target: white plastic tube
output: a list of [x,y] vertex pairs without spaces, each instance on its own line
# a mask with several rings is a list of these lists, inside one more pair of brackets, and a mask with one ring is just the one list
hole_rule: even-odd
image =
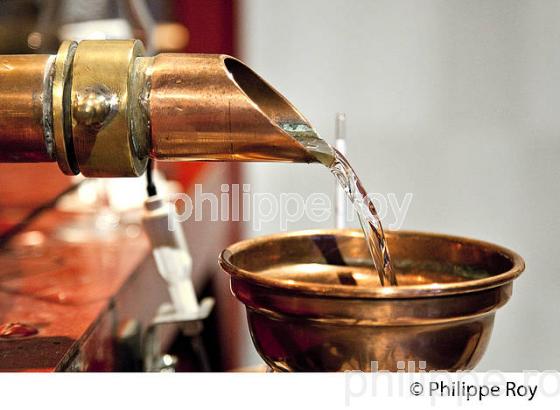
[[[347,200],[347,196],[342,187],[337,182],[335,193],[335,227],[338,229],[342,229],[346,227]],[[335,147],[341,154],[346,155],[347,148],[346,133],[346,115],[343,113],[337,113],[335,121]]]
[[191,277],[192,267],[192,260],[182,228],[177,220],[171,216],[168,205],[158,196],[152,196],[146,200],[143,221],[143,225],[152,245],[153,254],[159,273],[167,283],[171,300],[177,314],[194,313],[200,309]]

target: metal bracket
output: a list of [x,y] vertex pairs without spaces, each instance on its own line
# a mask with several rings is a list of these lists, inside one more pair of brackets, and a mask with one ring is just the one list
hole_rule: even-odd
[[[202,299],[198,312],[180,313],[176,312],[170,303],[163,303],[159,308],[156,316],[146,330],[143,345],[143,351],[144,371],[149,372],[173,372],[175,368],[176,358],[161,352],[161,342],[158,336],[157,330],[159,326],[173,324],[178,325],[185,336],[187,336],[198,343],[198,338],[203,329],[203,322],[210,314],[215,303],[214,298],[209,297]],[[207,363],[207,359],[201,345],[199,345],[201,363]]]

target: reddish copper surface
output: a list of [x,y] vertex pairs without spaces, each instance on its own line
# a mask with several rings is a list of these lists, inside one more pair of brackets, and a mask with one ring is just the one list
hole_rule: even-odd
[[14,56],[0,56],[0,162],[40,162],[53,161],[47,150],[43,128],[43,105],[44,97],[43,88],[49,55],[14,55]]
[[[0,254],[0,325],[17,322],[33,326],[39,331],[36,335],[20,339],[0,340],[0,371],[53,371],[66,370],[105,371],[118,369],[118,353],[115,349],[116,330],[121,324],[131,320],[138,320],[144,328],[153,317],[159,304],[167,299],[166,286],[157,273],[150,257],[146,239],[142,236],[113,242],[72,245],[55,240],[51,234],[58,224],[70,222],[71,215],[51,212],[29,228],[44,233],[44,241],[34,241],[39,244],[17,254]],[[188,221],[186,231],[190,249],[194,259],[193,279],[199,291],[218,270],[216,260],[219,250],[238,239],[238,224],[231,222],[210,222],[209,212],[205,208],[203,222]],[[225,368],[238,367],[239,344],[243,333],[240,323],[238,302],[231,296],[227,276],[220,273],[214,277],[219,321],[218,335],[223,351],[223,364]],[[207,164],[203,171],[188,182],[204,184],[204,192],[220,192],[220,183],[238,182],[235,164]],[[8,226],[27,212],[3,208],[0,201],[0,222]],[[16,207],[17,199],[4,203]],[[35,181],[41,185],[42,178],[35,175]],[[17,181],[18,172],[12,178]]]
[[[61,173],[56,163],[40,163],[31,165],[23,163],[8,163],[4,164],[0,164],[0,185],[2,192],[0,196],[0,211],[9,208],[15,209],[32,208],[39,205],[58,194],[70,185],[72,181],[71,178]],[[3,227],[2,215],[0,215],[0,231]],[[5,223],[10,223],[8,219]]]
[[[0,324],[14,322],[24,323],[37,328],[38,334],[24,339],[0,340],[0,371],[51,371],[59,369],[85,339],[89,331],[108,308],[108,303],[147,255],[147,243],[143,237],[123,241],[92,244],[71,245],[58,242],[52,238],[39,246],[9,254],[0,254]],[[51,213],[44,218],[36,227],[47,234],[68,215]]]

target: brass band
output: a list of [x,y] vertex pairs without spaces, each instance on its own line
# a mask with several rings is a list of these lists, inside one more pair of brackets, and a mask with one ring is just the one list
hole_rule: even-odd
[[147,156],[141,158],[134,143],[129,116],[137,102],[131,93],[132,86],[131,81],[135,59],[143,54],[144,50],[141,42],[133,40],[109,41],[83,41],[78,44],[75,54],[73,64],[71,101],[72,123],[72,136],[76,158],[81,174],[90,177],[116,177],[141,175],[146,168]]

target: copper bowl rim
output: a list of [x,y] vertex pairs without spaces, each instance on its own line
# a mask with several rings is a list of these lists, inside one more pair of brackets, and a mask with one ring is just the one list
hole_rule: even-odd
[[339,285],[328,285],[298,282],[289,282],[267,277],[263,275],[240,268],[231,262],[231,256],[261,243],[291,237],[321,235],[339,235],[359,237],[363,237],[362,231],[355,229],[317,229],[275,234],[248,239],[231,245],[222,251],[219,256],[219,265],[233,278],[268,288],[282,289],[291,293],[304,294],[313,296],[345,298],[399,299],[441,296],[474,292],[501,286],[509,283],[519,276],[525,269],[525,264],[523,258],[515,252],[509,249],[489,242],[458,236],[417,231],[387,231],[386,236],[432,237],[481,247],[500,254],[511,261],[512,267],[507,271],[484,278],[459,282],[433,285],[416,285],[377,287],[370,288]]

